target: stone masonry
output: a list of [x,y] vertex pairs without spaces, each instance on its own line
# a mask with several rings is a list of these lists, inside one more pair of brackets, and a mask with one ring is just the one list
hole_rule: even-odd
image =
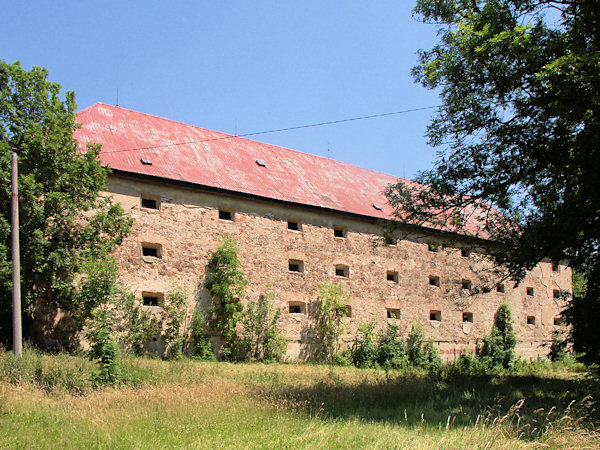
[[[135,178],[122,174],[109,176],[107,193],[135,218],[132,233],[118,249],[116,255],[121,280],[132,289],[141,302],[144,295],[161,299],[175,280],[188,291],[189,299],[188,324],[194,308],[207,309],[209,300],[204,284],[208,259],[227,233],[239,243],[239,258],[249,281],[245,301],[254,300],[269,289],[275,292],[282,314],[279,323],[280,332],[288,339],[288,355],[294,359],[303,359],[312,341],[308,331],[311,304],[317,297],[320,284],[327,280],[342,284],[352,296],[345,340],[352,339],[360,322],[374,320],[380,329],[393,321],[406,336],[414,322],[423,323],[447,360],[466,350],[471,351],[492,326],[495,312],[501,302],[506,301],[511,305],[518,338],[517,354],[527,358],[547,355],[553,330],[562,328],[558,315],[564,305],[563,293],[571,291],[571,269],[564,263],[541,262],[518,287],[509,280],[487,293],[472,294],[471,290],[482,280],[495,281],[488,265],[481,259],[482,249],[479,241],[422,229],[397,233],[398,241],[392,245],[384,244],[382,226],[376,219],[326,211],[301,205],[291,206],[282,203],[183,187],[170,183]],[[156,202],[157,209],[142,206],[142,197]],[[157,256],[143,256],[143,247],[153,249]],[[290,262],[299,266],[299,271],[290,271]],[[288,229],[288,221],[295,223],[298,230]]]

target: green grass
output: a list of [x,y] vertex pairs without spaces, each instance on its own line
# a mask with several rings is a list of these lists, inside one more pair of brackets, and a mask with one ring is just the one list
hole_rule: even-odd
[[93,367],[86,359],[65,355],[45,355],[29,351],[20,362],[6,352],[0,359],[0,448],[168,448],[178,447],[207,448],[314,448],[433,448],[517,448],[535,446],[597,448],[600,444],[596,419],[588,395],[598,393],[578,374],[548,370],[526,375],[454,376],[441,379],[416,371],[386,373],[382,371],[337,367],[332,372],[327,366],[242,364],[184,361],[166,362],[157,360],[128,358],[123,361],[131,386],[94,391],[88,377]]

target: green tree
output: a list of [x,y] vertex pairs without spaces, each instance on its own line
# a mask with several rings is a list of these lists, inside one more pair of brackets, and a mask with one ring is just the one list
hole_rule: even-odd
[[[517,282],[545,256],[557,261],[569,258],[573,267],[582,271],[588,280],[587,300],[597,305],[600,291],[600,213],[600,157],[598,143],[600,139],[600,26],[597,0],[417,0],[415,14],[425,22],[439,24],[440,42],[430,50],[420,52],[420,62],[413,72],[417,81],[427,88],[439,90],[442,103],[427,132],[430,144],[441,148],[435,167],[420,174],[415,183],[402,183],[389,189],[388,194],[401,222],[423,224],[485,237],[502,245],[490,248],[494,261],[505,268]],[[591,360],[600,361],[600,341],[596,339],[587,348]],[[592,308],[597,316],[585,319],[597,322],[599,308]]]
[[119,244],[130,228],[131,219],[125,215],[119,205],[113,205],[110,199],[100,197],[109,169],[101,166],[98,157],[100,146],[89,144],[86,151],[80,151],[72,133],[77,127],[75,112],[76,107],[74,92],[67,92],[62,100],[60,96],[60,85],[47,80],[47,70],[35,67],[30,71],[24,70],[18,62],[10,64],[0,60],[0,341],[6,343],[10,334],[11,277],[10,232],[10,159],[13,148],[19,153],[19,202],[22,290],[24,310],[28,310],[39,300],[79,315],[78,323],[82,323],[95,306],[76,292],[88,278],[84,276],[78,286],[74,281],[83,272],[86,261],[106,259],[115,246]]
[[208,272],[205,285],[212,297],[213,304],[209,311],[211,326],[220,333],[223,340],[223,359],[232,359],[235,355],[234,349],[238,339],[236,326],[242,316],[243,306],[240,299],[245,295],[245,288],[248,282],[246,276],[239,268],[240,264],[237,255],[238,248],[235,240],[226,235],[217,249],[211,256],[208,265]]

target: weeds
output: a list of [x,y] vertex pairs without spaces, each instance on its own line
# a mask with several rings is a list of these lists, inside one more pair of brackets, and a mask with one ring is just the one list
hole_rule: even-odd
[[[94,391],[89,376],[95,365],[86,359],[62,354],[47,355],[28,349],[20,360],[6,351],[0,355],[0,403],[3,413],[0,432],[4,437],[20,435],[20,441],[4,441],[10,447],[56,447],[67,441],[75,447],[205,447],[210,446],[249,447],[405,447],[519,447],[533,444],[555,447],[597,447],[600,443],[593,401],[598,398],[598,385],[570,375],[449,375],[442,379],[420,369],[389,370],[387,375],[381,370],[338,367],[332,372],[328,367],[316,365],[275,365],[196,362],[188,360],[168,361],[123,357],[122,367],[126,375],[137,383],[136,389],[123,388]],[[35,388],[53,395],[36,395]],[[539,370],[550,370],[535,364]]]

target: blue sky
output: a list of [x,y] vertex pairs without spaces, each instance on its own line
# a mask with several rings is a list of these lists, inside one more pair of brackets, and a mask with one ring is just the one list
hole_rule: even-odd
[[[48,68],[51,80],[61,83],[64,90],[75,90],[80,109],[98,102],[115,104],[118,89],[120,106],[223,132],[240,134],[438,105],[437,95],[414,83],[409,72],[416,62],[418,48],[430,48],[436,41],[435,28],[411,18],[412,0],[362,2],[310,1],[301,2],[231,1],[94,1],[0,1],[4,18],[0,40],[0,57],[8,62],[20,60],[26,69],[34,65]],[[412,178],[418,171],[431,167],[436,151],[426,144],[424,134],[433,110],[258,136],[257,140],[331,158],[402,177]]]

